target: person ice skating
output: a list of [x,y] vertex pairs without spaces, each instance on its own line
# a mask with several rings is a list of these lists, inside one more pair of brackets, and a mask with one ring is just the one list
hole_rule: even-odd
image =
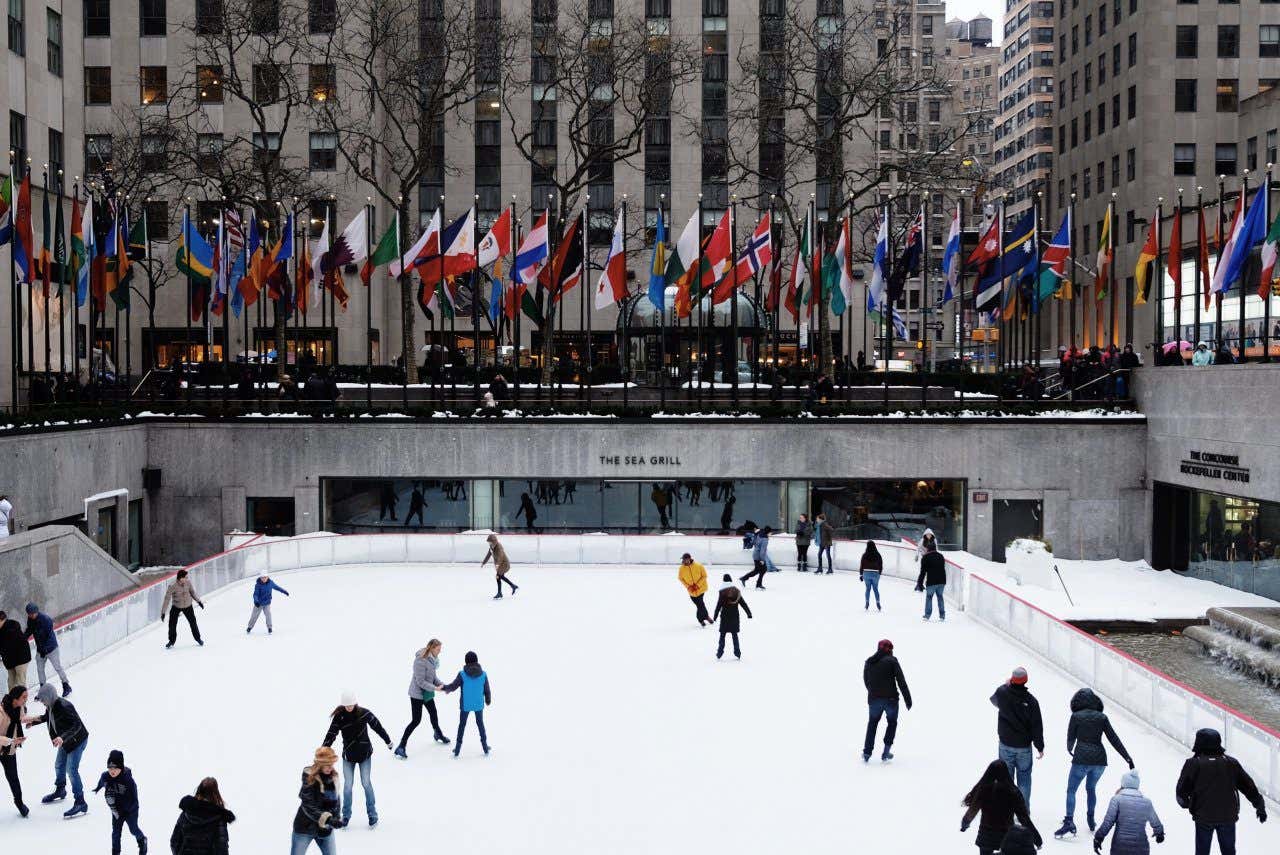
[[70,777],[73,799],[73,806],[63,814],[65,818],[73,818],[87,813],[88,808],[84,798],[83,785],[79,771],[80,762],[88,741],[88,732],[74,706],[64,697],[59,697],[52,683],[44,683],[38,691],[36,699],[46,708],[42,716],[24,719],[26,725],[46,724],[49,736],[56,751],[54,766],[55,776],[54,790],[42,798],[42,804],[51,804],[65,799],[67,778]]
[[1033,834],[1036,847],[1042,846],[1041,836],[1031,820],[1026,802],[1020,790],[1015,786],[1008,767],[1004,761],[998,759],[990,763],[979,780],[964,798],[962,804],[966,807],[959,830],[966,833],[974,818],[980,815],[978,832],[975,842],[981,855],[993,855],[1002,845],[1015,819]]
[[1225,753],[1220,732],[1211,728],[1204,728],[1197,731],[1193,745],[1193,756],[1187,759],[1182,768],[1175,791],[1178,804],[1190,812],[1195,824],[1195,855],[1209,855],[1213,838],[1216,834],[1221,855],[1235,855],[1236,824],[1239,820],[1240,806],[1239,794],[1243,794],[1253,806],[1259,822],[1264,824],[1267,818],[1266,805],[1253,780],[1236,759]]
[[446,694],[461,689],[459,722],[453,752],[455,758],[459,756],[462,746],[465,729],[469,715],[474,714],[484,755],[491,753],[484,722],[484,708],[492,703],[491,688],[488,676],[479,663],[477,654],[469,651],[465,654],[463,670],[458,673],[453,681],[442,689]]
[[194,639],[198,645],[203,646],[203,644],[192,603],[198,604],[203,611],[205,604],[200,599],[189,578],[187,569],[178,570],[176,577],[166,590],[161,609],[161,621],[168,619],[168,641],[165,649],[171,649],[176,641],[178,614],[185,616]]
[[38,681],[42,686],[46,681],[46,664],[51,665],[60,679],[63,697],[69,696],[72,690],[65,672],[61,664],[57,637],[52,618],[48,615],[40,611],[36,603],[32,602],[26,605],[27,622],[24,631],[25,638],[31,638],[35,640],[37,672]]
[[494,599],[503,599],[503,583],[509,584],[513,597],[518,590],[518,586],[513,583],[507,576],[510,569],[510,563],[505,550],[495,534],[489,534],[486,540],[489,546],[488,551],[481,564],[482,569],[492,557],[494,563],[497,586],[497,592]]
[[31,658],[30,646],[19,621],[9,618],[4,611],[0,609],[0,659],[7,674],[7,690],[26,685],[28,668]]
[[1139,791],[1140,781],[1137,771],[1130,769],[1121,778],[1120,788],[1110,801],[1103,819],[1094,836],[1093,845],[1095,852],[1101,853],[1103,844],[1109,832],[1114,828],[1115,833],[1112,838],[1111,855],[1149,855],[1150,849],[1146,827],[1150,824],[1156,843],[1163,843],[1165,835],[1162,823],[1150,800]]
[[733,583],[731,574],[724,574],[712,620],[719,619],[719,639],[716,658],[721,659],[724,652],[726,635],[732,635],[734,656],[741,660],[741,651],[739,641],[740,622],[739,607],[744,611],[749,619],[753,618],[751,611],[741,592]]
[[935,551],[937,548],[936,536],[931,528],[926,527],[917,546],[916,562],[919,562],[930,549],[931,546]]
[[868,694],[868,721],[862,756],[865,763],[869,760],[872,754],[879,722],[882,716],[887,720],[881,760],[887,762],[893,759],[892,748],[896,734],[900,696],[909,711],[912,705],[911,695],[899,663],[893,653],[894,645],[889,639],[878,641],[876,652],[865,661],[863,677]]
[[0,700],[0,764],[16,807],[21,817],[27,818],[29,811],[23,800],[23,795],[18,771],[17,751],[27,741],[23,727],[24,711],[28,696],[26,686],[14,686]]
[[262,575],[256,580],[252,594],[253,606],[250,619],[246,630],[246,634],[250,633],[255,625],[260,615],[265,615],[268,634],[273,633],[273,627],[271,607],[273,596],[273,592],[278,591],[286,596],[290,596],[289,592],[277,584],[268,575]]
[[862,556],[860,560],[859,573],[860,580],[864,582],[864,609],[869,609],[872,594],[874,592],[877,610],[881,610],[881,603],[879,591],[879,583],[883,569],[883,559],[873,540],[868,540]]
[[533,502],[528,493],[521,493],[520,504],[515,517],[525,516],[526,530],[530,532],[534,532],[534,522],[538,515]]
[[736,496],[730,495],[725,502],[722,511],[720,519],[720,527],[721,531],[728,532],[731,527],[735,503],[736,505]]
[[801,513],[798,518],[795,531],[795,543],[797,551],[797,571],[802,572],[808,572],[808,552],[812,539],[813,527],[806,514]]
[[770,563],[768,556],[769,539],[772,530],[768,525],[756,532],[752,548],[752,557],[754,565],[754,569],[739,579],[740,583],[745,586],[748,580],[754,577],[756,581],[755,589],[760,590],[764,589],[763,581],[765,573],[768,572]]
[[827,561],[827,574],[833,573],[832,549],[834,544],[834,527],[828,523],[825,513],[820,513],[815,517],[814,534],[814,540],[818,550],[818,563],[817,572],[822,573],[822,559],[825,554]]
[[332,746],[340,732],[343,739],[343,793],[341,805],[342,823],[348,823],[353,813],[352,801],[355,775],[358,768],[362,788],[364,792],[366,811],[370,828],[376,826],[378,819],[375,794],[371,779],[371,769],[373,748],[368,732],[370,728],[384,741],[388,749],[392,748],[391,738],[375,715],[369,710],[358,705],[355,693],[349,690],[342,694],[340,704],[331,714],[331,723],[321,745],[325,747]]
[[179,803],[180,813],[170,838],[170,850],[173,855],[229,855],[229,824],[235,821],[235,814],[226,808],[217,780],[212,777],[206,777],[199,783],[194,795],[183,796]]
[[998,710],[999,757],[1007,766],[1011,778],[1016,777],[1017,785],[1028,807],[1031,794],[1032,772],[1032,746],[1036,750],[1038,758],[1043,758],[1044,744],[1042,719],[1038,700],[1027,690],[1028,674],[1024,667],[1016,667],[1007,682],[998,687],[989,700]]
[[1038,833],[1024,826],[1014,823],[1005,834],[999,850],[999,855],[1038,855],[1037,837]]
[[146,855],[148,849],[147,838],[140,828],[138,821],[140,807],[137,787],[130,769],[124,765],[124,754],[118,749],[114,749],[108,754],[107,769],[101,775],[93,792],[105,791],[104,798],[112,817],[112,855],[120,855],[122,830],[126,824],[137,843],[139,855]]
[[442,649],[442,642],[434,638],[415,654],[411,681],[408,692],[411,705],[411,719],[404,731],[394,754],[402,759],[407,759],[406,750],[409,738],[420,723],[424,705],[427,710],[433,730],[435,742],[448,745],[450,741],[443,733],[440,727],[434,696],[435,691],[441,689],[444,684],[438,679],[439,655]]
[[700,563],[693,560],[691,554],[684,552],[678,572],[678,577],[688,593],[695,607],[695,614],[700,626],[704,626],[712,621],[705,606],[704,597],[708,589],[708,581],[705,567]]
[[414,516],[417,516],[419,526],[424,525],[424,511],[428,504],[420,486],[415,485],[411,493],[408,511],[404,521],[404,526],[409,526]]
[[1119,739],[1103,709],[1103,702],[1091,689],[1082,688],[1071,698],[1070,707],[1072,711],[1067,730],[1067,751],[1073,757],[1068,779],[1066,798],[1066,811],[1062,827],[1054,833],[1055,839],[1078,833],[1073,819],[1076,797],[1081,780],[1086,784],[1086,821],[1090,831],[1095,830],[1096,786],[1107,767],[1107,754],[1102,742],[1104,736],[1127,762],[1130,769],[1134,769],[1134,762]]
[[932,603],[936,599],[940,621],[945,621],[945,613],[944,594],[947,578],[946,564],[942,554],[937,551],[935,543],[931,543],[920,560],[920,570],[915,591],[924,591],[925,597],[923,619],[928,622],[932,615]]
[[332,835],[333,829],[345,827],[345,822],[337,815],[340,807],[337,794],[337,772],[335,767],[338,757],[331,747],[323,746],[315,750],[312,764],[303,769],[301,777],[301,787],[298,795],[300,803],[293,822],[290,855],[304,855],[314,841],[322,855],[336,855],[336,848]]

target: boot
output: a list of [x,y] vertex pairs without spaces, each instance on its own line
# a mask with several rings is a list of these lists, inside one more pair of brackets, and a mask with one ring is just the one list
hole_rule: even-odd
[[890,747],[886,745],[882,753],[881,758],[882,762],[887,762],[891,761],[894,757],[893,753],[891,752]]
[[1068,835],[1075,837],[1077,834],[1077,828],[1072,817],[1068,816],[1064,818],[1062,826],[1058,830],[1054,832],[1054,837],[1060,839]]
[[404,744],[397,746],[394,752],[395,756],[401,759],[407,759],[407,755],[406,750]]
[[17,800],[15,803],[17,810],[22,818],[26,818],[29,814],[29,808],[21,800]]
[[70,809],[63,814],[64,819],[72,819],[87,814],[88,806],[81,798],[75,801]]
[[1092,833],[1096,827],[1095,819],[1092,811],[1088,811],[1086,816],[1086,820],[1089,829]]
[[138,855],[147,855],[148,851],[148,842],[147,838],[143,837],[138,839]]
[[68,697],[72,692],[72,688],[69,683],[64,680],[61,684],[62,690],[62,697]]
[[447,745],[450,744],[450,739],[440,732],[436,732],[434,736],[435,741],[441,744]]
[[55,790],[41,799],[41,804],[51,804],[65,799],[66,795],[65,787],[59,785]]

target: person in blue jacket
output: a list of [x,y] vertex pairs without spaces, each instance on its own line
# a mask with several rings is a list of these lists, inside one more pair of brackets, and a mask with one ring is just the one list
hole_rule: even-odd
[[253,607],[246,631],[246,635],[251,632],[261,614],[265,614],[267,630],[270,635],[273,631],[271,608],[273,591],[278,591],[288,597],[289,592],[277,584],[266,575],[262,575],[256,580],[253,591]]
[[147,839],[138,824],[139,807],[138,790],[129,768],[125,766],[123,753],[118,748],[109,752],[106,771],[102,773],[93,792],[105,791],[105,799],[112,816],[112,854],[117,855],[121,852],[121,839],[123,826],[127,824],[131,833],[137,841],[139,855],[146,855],[148,850]]
[[478,662],[478,655],[473,652],[467,652],[464,659],[464,669],[460,671],[452,682],[441,689],[446,693],[461,689],[460,704],[460,715],[453,753],[454,757],[459,756],[463,741],[464,733],[469,714],[474,713],[483,751],[487,756],[490,752],[483,716],[485,707],[491,703],[491,692],[489,678]]
[[42,686],[46,681],[46,663],[51,664],[61,680],[62,697],[69,696],[72,690],[64,670],[61,665],[57,638],[52,618],[48,615],[40,611],[36,603],[31,602],[26,605],[27,623],[25,629],[25,637],[35,639],[37,658],[37,677]]

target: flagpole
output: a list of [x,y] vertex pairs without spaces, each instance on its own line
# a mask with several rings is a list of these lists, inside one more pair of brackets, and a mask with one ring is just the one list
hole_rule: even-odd
[[[27,361],[25,365],[28,375],[28,410],[33,404],[30,393],[30,386],[35,373],[34,321],[35,289],[34,281],[36,268],[35,259],[36,249],[34,245],[34,225],[32,225],[32,244],[27,250],[29,254],[28,259],[29,269],[27,287],[27,309],[26,316],[27,338]],[[31,173],[30,158],[28,158],[27,173],[28,180]],[[29,222],[34,222],[34,211],[29,210]]]
[[894,198],[890,196],[884,208],[886,241],[884,261],[884,277],[883,288],[880,296],[881,324],[883,335],[882,357],[883,361],[882,391],[884,411],[888,412],[889,402],[888,375],[891,344],[889,336],[892,309],[889,303],[889,292],[893,263],[893,229],[890,220]]
[[[68,276],[67,271],[67,253],[68,243],[64,242],[63,229],[58,226],[55,241],[54,251],[56,259],[58,242],[63,242],[62,258],[58,264],[58,271],[59,279],[58,283],[59,323],[59,376],[60,382],[65,381],[66,368],[65,355],[66,338],[65,333],[65,287]],[[62,211],[62,195],[65,191],[63,170],[59,169],[56,199],[59,218]]]
[[[125,296],[127,301],[125,309],[125,324],[124,337],[126,394],[132,391],[132,318],[131,314],[132,302],[130,291],[126,289]],[[129,237],[132,227],[128,225],[127,206],[126,204],[126,231],[125,236],[126,260],[132,261],[128,258],[129,244]],[[144,231],[144,255],[146,244],[145,205],[141,208],[142,224]],[[126,283],[130,289],[132,278],[130,276],[130,283]]]
[[512,270],[513,288],[512,302],[514,307],[513,330],[513,362],[514,402],[518,408],[520,400],[520,373],[522,296],[519,289],[522,284],[518,278],[520,274],[516,261],[521,240],[521,226],[516,216],[516,195],[512,194],[510,209],[512,227],[511,242],[513,250]]
[[[1196,253],[1195,258],[1193,318],[1194,330],[1192,346],[1194,349],[1201,338],[1201,329],[1200,308],[1202,296],[1200,291],[1203,273],[1205,248],[1203,238],[1203,186],[1197,186],[1197,198]],[[1181,349],[1178,355],[1181,361]]]
[[[474,215],[478,211],[479,195],[474,193],[473,197],[472,236],[472,250],[477,253],[475,266],[472,270],[471,283],[471,309],[473,352],[473,404],[478,408],[480,400],[480,371],[481,349],[479,339],[479,322],[478,307],[480,299],[480,279],[481,271],[479,266],[478,249],[478,216]],[[495,342],[498,335],[495,330]]]
[[[1174,333],[1175,351],[1180,359],[1181,353],[1180,343],[1182,339],[1181,320],[1182,281],[1181,262],[1181,242],[1182,224],[1184,213],[1184,192],[1181,186],[1178,190],[1178,195],[1175,215],[1177,219],[1177,233],[1179,237],[1178,256],[1179,269],[1174,297]],[[1152,356],[1152,366],[1157,365],[1162,352],[1158,350]],[[1169,251],[1172,255],[1172,244]]]
[[[736,224],[736,192],[730,195],[730,274],[732,286],[730,364],[725,370],[732,369],[732,381],[731,391],[732,405],[736,410],[739,404],[738,363],[738,302]],[[714,294],[712,312],[714,316]]]
[[[1217,253],[1217,266],[1222,263],[1223,244],[1225,243],[1225,237],[1223,233],[1223,224],[1225,217],[1225,175],[1218,175],[1218,216],[1217,228],[1215,232],[1215,246]],[[1223,300],[1221,292],[1213,291],[1215,302],[1215,363],[1217,358],[1217,351],[1220,351],[1224,343],[1222,337],[1222,316]]]
[[[1246,320],[1246,302],[1247,288],[1245,278],[1242,273],[1240,277],[1240,290],[1237,337],[1238,341],[1239,355],[1237,362],[1242,363],[1246,362],[1246,340],[1245,336]],[[1241,208],[1240,229],[1244,229],[1244,218],[1248,213],[1248,193],[1249,169],[1243,169],[1240,202]]]
[[[692,385],[696,382],[696,401],[701,411],[703,400],[703,364],[705,360],[705,345],[706,318],[700,293],[701,279],[701,267],[703,256],[702,234],[704,213],[703,208],[703,195],[699,192],[697,210],[697,254],[693,268],[693,275],[689,284],[690,299],[697,299],[698,325],[696,340],[696,358],[691,359],[693,369],[690,380]],[[693,325],[693,307],[691,303],[689,318],[690,325]],[[714,307],[712,313],[712,324],[714,324]]]
[[[18,308],[16,270],[16,264],[11,262],[10,267],[11,327],[11,345],[10,349],[11,365],[11,411],[17,413],[19,380],[18,371],[19,334],[17,322],[18,316]],[[11,260],[16,250],[18,233],[17,226],[17,206],[19,192],[15,179],[15,150],[9,149],[9,176],[11,203]]]
[[[620,317],[622,321],[623,355],[624,368],[622,373],[623,395],[623,406],[625,411],[629,406],[629,389],[631,370],[631,353],[629,332],[631,315],[634,309],[634,303],[632,307],[632,312],[628,312],[626,297],[631,297],[629,286],[624,286],[626,296],[619,307]],[[625,262],[627,256],[628,196],[625,192],[622,197],[622,208],[621,212],[622,224],[623,257]]]
[[[1260,283],[1260,290],[1265,284],[1265,289],[1262,294],[1264,317],[1261,331],[1262,353],[1262,362],[1267,363],[1271,362],[1270,349],[1271,301],[1271,282]],[[1262,200],[1264,207],[1264,222],[1269,224],[1271,219],[1270,200],[1272,164],[1268,162],[1264,182]],[[1242,278],[1242,289],[1244,283]]]
[[[774,382],[781,386],[778,375],[780,371],[780,309],[783,298],[780,272],[778,277],[779,285],[776,293],[773,289],[774,270],[770,272],[770,291],[773,295],[774,308],[771,333],[773,357],[772,364],[772,371],[774,378]],[[785,246],[785,229],[778,229],[778,234],[780,239],[774,253],[773,263],[776,265],[783,257],[782,253]],[[770,207],[771,239],[774,226],[775,194],[770,194]]]
[[[580,388],[585,385],[585,395],[588,409],[592,401],[592,371],[593,367],[591,309],[587,305],[590,290],[590,250],[589,227],[590,195],[586,193],[583,217],[582,241],[583,249],[582,280],[580,284],[580,316],[585,319],[586,342],[585,353],[586,371],[582,373]],[[580,329],[584,326],[580,322]]]
[[1154,274],[1153,334],[1152,353],[1153,365],[1163,343],[1163,280],[1164,276],[1162,247],[1163,241],[1162,227],[1163,215],[1163,196],[1159,196],[1156,211],[1156,220],[1153,226],[1156,238],[1156,257],[1154,261],[1154,270],[1149,272]]
[[921,341],[922,345],[920,370],[921,376],[921,405],[922,409],[927,405],[929,332],[928,327],[928,316],[930,301],[930,291],[929,287],[930,275],[931,250],[928,238],[928,228],[929,216],[927,194],[922,192],[920,213],[921,219],[921,250],[922,254],[921,269],[920,298]]
[[[365,283],[366,291],[366,402],[368,408],[372,411],[372,323],[372,271],[369,280]],[[371,233],[374,210],[372,202],[372,196],[367,196],[365,210],[366,215],[365,242],[365,263],[369,263],[372,255]]]
[[[46,394],[51,393],[50,378],[51,345],[49,323],[49,302],[47,289],[42,289],[44,341],[44,381]],[[48,216],[48,192],[49,174],[46,163],[42,172],[43,184],[44,242],[52,245],[51,237],[49,233],[51,226]],[[42,268],[51,267],[47,270],[42,269],[42,277],[46,283],[52,276],[51,255],[42,259]],[[42,244],[42,256],[44,255]]]
[[[955,296],[958,301],[955,312],[954,319],[960,376],[958,385],[962,405],[964,401],[964,390],[967,371],[964,361],[964,282],[965,278],[964,263],[965,257],[963,236],[964,232],[964,212],[963,208],[964,190],[961,189],[957,198],[957,219],[959,239],[959,245],[954,263],[957,267],[957,284],[960,292]],[[950,276],[950,271],[944,270],[944,276]]]
[[[1043,254],[1038,233],[1037,235],[1036,254],[1037,258],[1036,273],[1032,283],[1033,333],[1033,365],[1038,382],[1041,373],[1043,357],[1042,346],[1042,314],[1043,304],[1039,288],[1039,277],[1041,262]],[[1044,221],[1045,204],[1043,191],[1037,191],[1037,216],[1042,222],[1047,232],[1049,223]]]

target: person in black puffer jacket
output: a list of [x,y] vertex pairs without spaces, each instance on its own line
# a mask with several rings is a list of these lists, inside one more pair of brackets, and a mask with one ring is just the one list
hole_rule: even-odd
[[1026,803],[1020,791],[1015,785],[1006,763],[1002,760],[995,760],[990,763],[977,783],[961,802],[966,807],[960,827],[962,833],[967,831],[974,818],[980,814],[979,831],[975,841],[981,855],[994,855],[998,848],[1002,848],[1007,835],[1016,820],[1032,834],[1036,847],[1042,846],[1042,839],[1030,818]]
[[344,823],[349,822],[352,812],[352,799],[355,773],[358,768],[365,799],[367,814],[370,828],[376,826],[378,819],[375,794],[371,779],[371,766],[373,749],[368,731],[370,727],[381,737],[389,750],[394,748],[390,737],[375,715],[369,710],[358,706],[354,692],[347,691],[342,695],[341,704],[331,713],[331,724],[322,743],[325,747],[332,746],[340,731],[343,738],[343,786],[342,819]]
[[200,783],[193,796],[184,796],[179,803],[181,813],[176,823],[170,839],[171,855],[229,855],[229,836],[228,825],[235,821],[235,815],[227,809],[221,796],[217,780],[207,776]]
[[1215,832],[1222,852],[1232,854],[1235,850],[1236,824],[1239,818],[1240,803],[1238,794],[1244,794],[1254,807],[1259,822],[1265,823],[1267,816],[1265,802],[1252,779],[1235,758],[1225,754],[1220,733],[1210,727],[1197,731],[1193,747],[1193,756],[1185,761],[1175,790],[1178,805],[1190,811],[1195,824],[1195,855],[1208,855]]
[[312,764],[301,772],[300,805],[294,817],[291,850],[291,855],[303,855],[309,849],[310,843],[314,842],[323,855],[334,855],[336,849],[331,838],[333,829],[345,827],[345,823],[337,815],[340,807],[337,792],[337,772],[335,768],[338,757],[331,747],[323,746],[316,750]]
[[882,761],[887,762],[893,758],[891,749],[896,733],[898,713],[899,691],[909,711],[912,705],[911,695],[899,663],[893,653],[893,643],[885,638],[878,643],[876,652],[864,662],[864,684],[868,693],[869,715],[863,753],[864,763],[870,760],[881,715],[887,718]]
[[1130,769],[1134,768],[1133,761],[1120,740],[1103,710],[1103,701],[1091,689],[1083,688],[1076,692],[1070,703],[1072,712],[1067,731],[1067,750],[1073,757],[1068,779],[1066,798],[1066,812],[1062,827],[1054,833],[1055,838],[1062,838],[1068,834],[1075,835],[1074,812],[1077,791],[1081,782],[1085,783],[1087,803],[1086,821],[1091,832],[1096,828],[1095,814],[1097,801],[1096,786],[1107,767],[1107,754],[1102,742],[1104,735],[1127,763]]

